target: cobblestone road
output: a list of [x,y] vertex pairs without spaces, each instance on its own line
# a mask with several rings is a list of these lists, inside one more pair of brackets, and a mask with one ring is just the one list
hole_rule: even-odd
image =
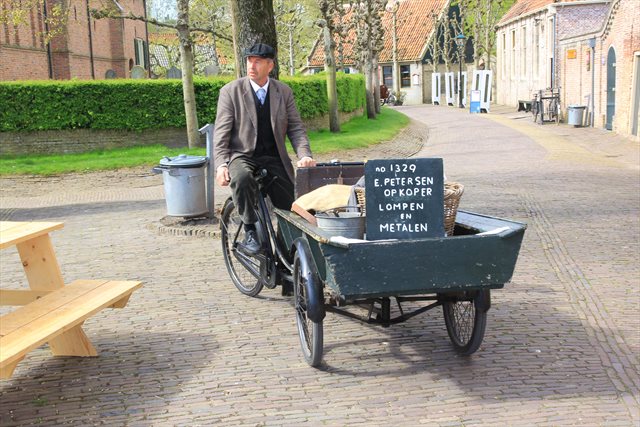
[[[309,368],[301,357],[291,303],[276,291],[265,290],[259,299],[239,295],[228,278],[217,240],[159,233],[156,224],[165,213],[161,178],[142,170],[51,178],[3,178],[0,184],[0,218],[18,220],[61,220],[66,227],[52,235],[65,279],[92,278],[128,278],[145,282],[123,310],[104,311],[85,322],[85,330],[101,354],[97,359],[53,358],[46,347],[33,351],[19,365],[12,380],[0,382],[0,425],[269,425],[466,426],[485,425],[593,425],[622,426],[639,425],[640,283],[640,187],[638,145],[594,129],[533,125],[528,118],[502,109],[479,117],[448,107],[419,106],[399,108],[414,120],[411,128],[392,143],[342,156],[343,160],[417,155],[444,157],[447,178],[466,184],[460,208],[529,223],[513,282],[494,292],[483,346],[472,357],[457,357],[452,350],[439,309],[389,328],[373,327],[329,314],[325,321],[325,359],[321,370]],[[25,282],[16,251],[2,251],[0,287],[21,287]]]

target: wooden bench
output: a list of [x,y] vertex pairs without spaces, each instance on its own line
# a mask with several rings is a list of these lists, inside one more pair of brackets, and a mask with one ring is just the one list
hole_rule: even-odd
[[[97,356],[97,352],[82,330],[81,325],[90,316],[107,307],[118,308],[124,307],[133,291],[142,286],[138,281],[119,281],[77,280],[57,290],[52,291],[12,312],[0,317],[0,376],[4,379],[11,376],[16,366],[28,352],[48,342],[53,354],[63,356]],[[3,295],[11,298],[11,291],[4,290]]]
[[0,317],[0,378],[9,378],[17,365],[29,351],[48,342],[53,355],[78,356],[97,356],[97,352],[82,329],[82,323],[91,316],[106,307],[121,308],[125,306],[132,292],[141,287],[141,282],[134,281],[79,280],[65,286],[49,233],[62,228],[64,224],[57,222],[24,222],[0,221],[0,249],[16,246],[30,289],[0,289],[0,305],[22,306],[11,312]]

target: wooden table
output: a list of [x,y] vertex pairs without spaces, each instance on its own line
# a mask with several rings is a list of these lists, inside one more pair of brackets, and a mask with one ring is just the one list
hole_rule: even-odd
[[64,224],[60,222],[22,222],[0,221],[0,250],[16,245],[31,290],[8,290],[0,289],[0,305],[24,305],[36,299],[53,290],[62,288],[64,284],[61,272],[49,234],[52,231],[62,229]]
[[97,352],[82,329],[83,321],[104,308],[121,308],[125,306],[132,292],[142,286],[138,281],[92,280],[77,280],[65,286],[49,233],[64,227],[62,222],[18,222],[0,221],[0,250],[16,245],[29,285],[30,290],[0,289],[0,305],[22,306],[0,318],[0,377],[9,378],[17,365],[28,352],[47,342],[53,354],[60,356],[97,356]]

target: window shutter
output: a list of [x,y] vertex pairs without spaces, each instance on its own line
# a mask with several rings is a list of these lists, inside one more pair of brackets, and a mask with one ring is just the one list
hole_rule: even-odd
[[134,39],[134,43],[135,61],[135,65],[140,65],[140,58],[138,46],[138,39]]
[[142,44],[143,44],[144,64],[144,68],[147,69],[148,69],[150,65],[149,58],[149,47],[147,42],[143,40]]

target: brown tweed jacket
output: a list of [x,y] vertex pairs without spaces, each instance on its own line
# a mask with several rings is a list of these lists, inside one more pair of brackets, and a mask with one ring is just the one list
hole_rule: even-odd
[[[248,77],[244,77],[230,82],[220,90],[214,132],[214,158],[216,167],[241,155],[251,156],[255,149],[257,141],[257,116],[254,98],[254,93]],[[294,170],[285,146],[285,138],[287,135],[299,159],[306,156],[312,157],[308,139],[305,128],[295,104],[292,91],[287,85],[274,79],[270,79],[269,88],[271,123],[279,155],[290,178],[294,183]]]

